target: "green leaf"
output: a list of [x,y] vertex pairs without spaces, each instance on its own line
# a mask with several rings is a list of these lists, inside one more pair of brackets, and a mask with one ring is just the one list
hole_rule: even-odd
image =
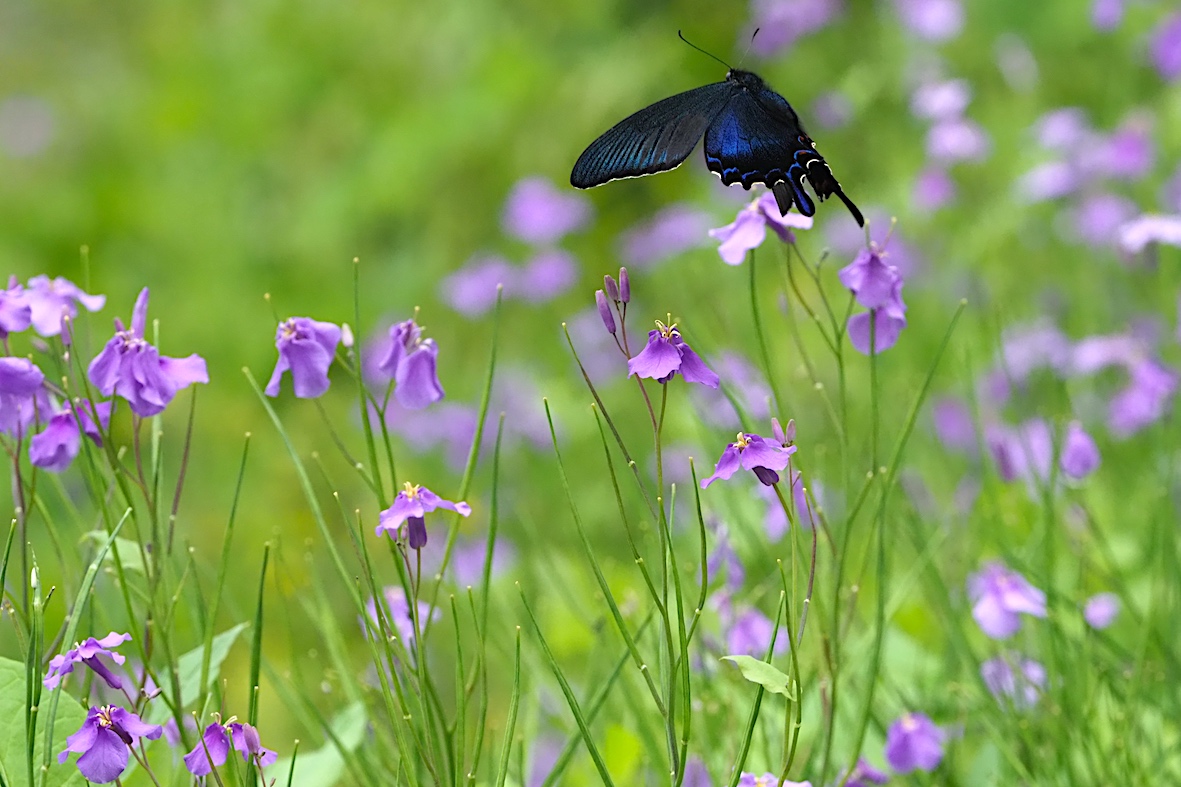
[[790,686],[791,681],[788,675],[768,663],[747,655],[731,655],[722,657],[722,660],[730,661],[736,665],[745,679],[761,686],[768,691],[782,695],[794,701],[796,697]]
[[[300,752],[296,757],[294,774],[290,783],[304,787],[331,787],[339,781],[344,771],[344,759],[336,743],[331,740],[317,750],[309,752]],[[363,703],[355,701],[334,717],[330,725],[332,736],[346,752],[354,752],[363,740],[367,719]],[[291,767],[291,758],[282,758],[267,768],[268,779],[278,779],[277,784],[285,784]]]
[[[0,726],[0,781],[11,787],[28,787],[26,762],[27,752],[25,724],[20,721],[25,718],[25,663],[0,657],[0,719],[5,720]],[[54,740],[65,742],[66,737],[78,731],[86,717],[88,711],[69,695],[61,693],[54,725]],[[55,755],[45,783],[49,787],[82,786],[85,780],[72,763],[57,765]],[[44,737],[38,733],[34,753],[36,764],[44,760]]]
[[[117,553],[125,571],[133,571],[145,575],[144,554],[137,542],[124,538],[115,538],[112,549],[106,553],[103,562],[113,564]],[[107,543],[110,537],[108,532],[104,530],[93,530],[86,533],[84,538],[101,546]]]
[[[186,707],[197,701],[201,694],[200,678],[202,667],[203,646],[199,646],[182,655],[178,658],[177,669],[180,683],[181,707]],[[247,623],[240,623],[213,638],[212,645],[208,681],[210,687],[218,680],[221,665],[238,636],[247,628]],[[162,724],[171,716],[167,706],[159,702],[149,715],[150,723]]]

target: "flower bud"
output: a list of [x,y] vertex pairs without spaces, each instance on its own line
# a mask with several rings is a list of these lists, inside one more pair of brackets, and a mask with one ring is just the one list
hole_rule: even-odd
[[625,267],[621,267],[619,274],[619,288],[620,292],[619,299],[621,303],[628,303],[630,300],[630,283],[628,274]]
[[766,486],[773,486],[779,482],[780,478],[775,471],[765,467],[757,466],[752,469],[760,482]]
[[600,316],[608,332],[613,335],[617,332],[616,323],[605,293],[601,289],[596,291],[595,295],[596,303]]
[[618,285],[614,278],[608,274],[604,276],[604,287],[607,298],[612,301],[616,302],[620,302],[620,294]]

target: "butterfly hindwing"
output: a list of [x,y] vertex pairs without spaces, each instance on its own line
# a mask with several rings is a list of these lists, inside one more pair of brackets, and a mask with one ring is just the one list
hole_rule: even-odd
[[686,159],[704,133],[706,165],[728,185],[740,183],[747,189],[760,181],[773,191],[780,211],[786,215],[793,203],[804,216],[813,216],[816,210],[815,201],[804,186],[805,179],[820,202],[835,194],[843,201],[859,224],[865,223],[860,212],[846,196],[789,103],[752,72],[731,69],[724,82],[707,85],[664,99],[624,119],[595,140],[580,156],[571,173],[571,185],[586,189],[615,179],[641,176],[674,169]]
[[571,173],[571,184],[578,188],[589,188],[620,178],[635,177],[674,169],[686,159],[736,88],[729,81],[707,85],[672,96],[637,112],[621,121],[595,140],[580,156]]

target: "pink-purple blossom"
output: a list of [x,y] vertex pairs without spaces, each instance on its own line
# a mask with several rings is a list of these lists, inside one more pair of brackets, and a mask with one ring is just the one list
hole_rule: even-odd
[[854,348],[865,354],[887,350],[894,345],[906,323],[906,306],[901,297],[903,281],[897,267],[885,263],[886,252],[875,244],[860,251],[854,261],[839,272],[841,283],[852,292],[859,304],[872,311],[850,316],[847,326],[850,341]]
[[711,388],[717,388],[719,381],[718,375],[712,371],[682,338],[676,324],[666,325],[657,319],[655,329],[650,331],[646,347],[628,361],[628,376],[654,379],[661,383],[667,383],[679,372],[687,382],[701,384]]
[[[415,629],[410,607],[404,589],[399,586],[387,586],[382,590],[383,602],[382,613],[387,623],[407,648],[415,637]],[[375,631],[380,632],[381,628],[378,618],[378,612],[375,599],[371,598],[366,603],[366,609],[369,620]],[[420,624],[426,621],[432,607],[426,602],[421,600],[417,602]],[[441,610],[435,609],[431,620],[437,620],[441,615]]]
[[30,279],[24,293],[24,297],[31,310],[31,324],[38,334],[47,337],[59,335],[62,331],[63,318],[73,319],[77,314],[77,303],[81,305],[91,312],[97,311],[105,305],[105,296],[87,294],[74,284],[63,277],[50,278],[44,274]]
[[1159,74],[1168,81],[1175,81],[1181,78],[1181,13],[1176,12],[1164,17],[1152,36],[1150,46],[1151,59]]
[[1036,661],[1024,658],[1016,654],[1008,653],[981,663],[980,671],[983,681],[996,700],[1003,705],[1010,704],[1017,709],[1027,709],[1036,705],[1046,683],[1047,675],[1044,666]]
[[1118,231],[1119,247],[1129,254],[1138,254],[1151,244],[1163,244],[1181,247],[1181,215],[1144,214],[1123,224]]
[[728,480],[741,468],[755,472],[760,468],[776,474],[789,466],[791,456],[797,450],[796,446],[784,446],[755,434],[739,432],[734,442],[729,443],[716,464],[714,473],[699,482],[702,488],[706,488],[716,480]]
[[195,383],[209,383],[205,360],[196,354],[183,358],[174,358],[160,355],[156,347],[147,342],[145,335],[149,290],[146,286],[137,297],[130,328],[126,330],[119,318],[115,319],[116,333],[89,365],[88,375],[91,382],[103,396],[117,395],[127,400],[136,415],[146,418],[162,412],[180,390]]
[[183,759],[186,769],[195,776],[202,777],[209,775],[214,768],[224,765],[231,747],[242,755],[244,762],[254,762],[260,769],[273,764],[277,759],[277,753],[262,746],[258,732],[252,725],[231,721],[223,725],[219,722],[212,723],[205,728],[201,738],[196,745]]
[[1100,455],[1094,439],[1086,432],[1078,421],[1072,421],[1067,427],[1060,453],[1059,464],[1064,474],[1070,478],[1077,480],[1081,480],[1096,470],[1100,463]]
[[1044,618],[1047,614],[1045,593],[1032,585],[1018,573],[997,562],[992,562],[985,565],[981,571],[971,576],[968,581],[968,592],[973,604],[972,614],[984,633],[994,639],[1006,639],[1018,631],[1021,624],[1020,615],[1024,614]]
[[22,332],[30,327],[32,318],[31,307],[25,295],[24,289],[15,276],[11,276],[7,288],[0,291],[0,338],[12,333]]
[[7,356],[0,358],[0,431],[18,439],[22,438],[38,415],[47,416],[50,405],[44,386],[44,374],[30,359]]
[[1121,606],[1119,597],[1115,593],[1105,592],[1092,596],[1085,602],[1083,614],[1088,625],[1097,630],[1105,629],[1111,625],[1120,612]]
[[406,524],[406,536],[409,546],[413,549],[420,549],[427,544],[427,534],[424,518],[426,514],[441,508],[454,511],[465,517],[470,516],[471,507],[466,502],[453,502],[440,497],[427,488],[406,482],[391,506],[380,513],[379,522],[375,530],[376,535],[387,533],[394,537],[401,537],[402,524]]
[[894,0],[894,6],[904,25],[919,38],[937,42],[947,41],[958,36],[964,25],[964,10],[959,0]]
[[76,764],[83,776],[91,783],[104,784],[116,781],[127,768],[131,747],[136,745],[141,737],[151,740],[158,739],[163,733],[163,727],[144,723],[138,715],[119,706],[108,705],[99,707],[91,707],[87,716],[80,729],[67,738],[67,747],[58,756],[59,763],[65,763],[71,753],[81,754]]
[[112,406],[112,402],[101,402],[96,406],[85,400],[81,400],[76,404],[66,403],[50,417],[43,430],[31,438],[29,446],[29,458],[32,465],[54,472],[63,472],[80,452],[82,434],[90,438],[98,448],[102,446],[100,423],[103,430],[108,427]]
[[389,330],[389,348],[379,364],[379,370],[395,381],[394,395],[401,406],[413,410],[422,409],[443,399],[444,392],[437,375],[437,359],[438,349],[433,339],[422,338],[423,329],[411,319],[393,325]]
[[785,244],[794,242],[793,229],[810,229],[813,224],[813,219],[794,212],[781,215],[774,196],[769,190],[755,199],[739,211],[734,222],[723,227],[709,230],[709,235],[719,241],[719,254],[725,263],[738,266],[745,260],[747,252],[760,246],[766,237],[766,231],[769,227]]
[[566,235],[583,227],[591,217],[590,203],[582,196],[559,189],[547,178],[534,176],[519,180],[508,194],[502,218],[503,229],[507,234],[534,245],[548,245],[556,242]]
[[275,343],[280,355],[265,390],[268,396],[278,396],[283,375],[290,370],[295,396],[299,398],[317,398],[326,392],[330,384],[328,373],[341,337],[340,326],[327,322],[317,321],[307,317],[292,317],[280,323],[277,329]]
[[944,731],[932,722],[929,717],[921,713],[906,713],[889,726],[885,748],[885,759],[892,769],[901,774],[906,774],[917,770],[926,771],[933,771],[943,759]]
[[766,57],[778,54],[794,44],[798,40],[830,24],[845,9],[843,0],[752,0],[751,13],[753,26],[759,28],[759,34],[750,40],[750,46],[758,55]]
[[621,234],[618,243],[620,257],[628,264],[643,268],[653,266],[684,252],[702,245],[710,224],[709,215],[687,203],[677,203],[664,208],[650,218],[635,225]]
[[66,675],[72,672],[77,664],[85,664],[107,683],[112,689],[119,690],[123,685],[122,681],[99,657],[104,657],[121,666],[126,658],[112,649],[132,639],[130,634],[120,634],[113,631],[101,639],[91,637],[81,643],[77,643],[65,653],[54,656],[49,663],[46,676],[43,680],[44,686],[49,689],[55,689]]

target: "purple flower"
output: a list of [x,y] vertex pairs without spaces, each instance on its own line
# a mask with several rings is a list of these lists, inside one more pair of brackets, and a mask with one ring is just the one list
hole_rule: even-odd
[[967,107],[971,99],[971,88],[967,81],[962,79],[923,83],[915,90],[911,98],[911,111],[918,118],[930,120],[946,120],[960,117]]
[[1086,432],[1078,421],[1073,421],[1068,425],[1060,456],[1060,466],[1065,475],[1076,480],[1080,480],[1091,474],[1100,465],[1100,455],[1094,440]]
[[796,446],[785,447],[775,442],[752,433],[738,433],[736,440],[728,445],[716,464],[714,473],[700,482],[702,489],[706,488],[716,480],[727,480],[740,468],[755,471],[757,467],[776,472],[782,471],[789,465],[791,456],[796,450]]
[[31,325],[31,307],[28,301],[23,288],[15,276],[10,276],[8,288],[0,291],[0,338],[9,334],[26,330]]
[[48,398],[43,387],[44,373],[27,358],[0,357],[0,431],[18,439],[22,437],[39,412],[48,410]]
[[1032,203],[1061,198],[1077,190],[1083,183],[1076,167],[1066,162],[1060,161],[1050,161],[1038,165],[1018,178],[1014,187],[1018,196],[1025,201]]
[[762,57],[775,55],[793,44],[799,39],[830,24],[843,9],[842,0],[753,0],[751,13],[753,24],[761,32],[750,43],[751,48]]
[[29,280],[24,296],[31,309],[31,322],[37,333],[45,337],[55,336],[61,333],[63,317],[75,318],[77,311],[76,303],[81,303],[89,312],[95,312],[105,305],[105,295],[88,295],[71,282],[60,276],[51,280],[47,275],[40,275]]
[[1131,380],[1128,386],[1114,397],[1109,405],[1108,424],[1112,432],[1119,437],[1127,437],[1161,419],[1164,415],[1176,390],[1178,381],[1176,373],[1149,359],[1144,359],[1130,367]]
[[1155,151],[1148,124],[1142,120],[1133,120],[1126,123],[1088,152],[1092,153],[1093,158],[1084,158],[1084,166],[1089,168],[1093,167],[1098,173],[1109,178],[1127,180],[1139,180],[1151,172],[1155,162]]
[[1084,111],[1076,107],[1066,107],[1049,111],[1041,116],[1034,125],[1033,130],[1039,144],[1047,150],[1055,152],[1071,152],[1091,134],[1091,128]]
[[686,763],[684,779],[683,778],[682,787],[713,787],[713,784],[705,764],[697,756],[690,756]]
[[[902,329],[906,327],[905,308],[899,296],[895,302],[902,307],[891,306],[871,312],[864,312],[851,316],[847,324],[847,332],[852,346],[861,353],[868,355],[872,352],[880,353],[893,347],[900,335]],[[870,320],[871,313],[873,317],[872,330]],[[898,290],[902,287],[899,281]]]
[[901,286],[902,280],[896,268],[885,261],[886,252],[874,243],[868,248],[861,250],[852,263],[841,269],[838,275],[842,284],[853,293],[858,303],[869,309],[879,309],[900,301],[900,295],[895,289]]
[[163,411],[179,390],[195,383],[209,383],[205,360],[195,354],[179,359],[159,355],[158,350],[144,338],[149,295],[149,289],[145,287],[136,300],[130,329],[125,329],[119,318],[115,319],[116,333],[89,365],[88,374],[90,380],[103,396],[119,395],[128,401],[133,412],[140,417],[150,417]]
[[973,616],[985,634],[994,639],[1006,639],[1018,631],[1021,624],[1019,615],[1023,613],[1044,618],[1046,614],[1046,598],[1044,592],[1034,587],[1019,574],[996,562],[992,562],[968,579],[968,591],[973,604]]
[[[981,666],[981,676],[987,687],[997,701],[1003,704],[1008,701],[1017,709],[1031,708],[1036,704],[1046,681],[1046,670],[1040,663],[1011,654],[985,661]],[[1017,662],[1020,672],[1015,672],[1011,661]]]
[[902,775],[916,770],[933,771],[939,764],[943,757],[944,732],[923,713],[907,713],[893,723],[888,730],[885,748],[885,758],[890,767]]
[[1010,482],[1020,478],[1032,483],[1038,479],[1044,480],[1049,477],[1053,453],[1053,439],[1049,425],[1042,419],[1030,419],[1014,429],[1003,426],[992,426],[987,429],[985,437],[997,467],[998,473],[1002,480]]
[[[731,593],[736,592],[742,587],[745,579],[745,570],[740,558],[734,550],[729,537],[728,529],[723,523],[707,518],[706,525],[715,539],[715,546],[708,552],[707,565],[707,576],[711,582],[725,569],[725,586],[728,592],[721,596],[727,603]],[[728,620],[731,615],[728,604],[721,607],[724,619]]]
[[698,383],[711,388],[718,388],[719,378],[683,340],[675,323],[666,325],[656,320],[657,329],[650,331],[648,341],[644,349],[628,361],[628,375],[654,379],[661,383],[668,383],[679,371],[687,382]]
[[1109,31],[1118,27],[1124,15],[1124,0],[1093,0],[1091,17],[1093,26],[1097,29],[1103,31]]
[[544,303],[568,291],[578,280],[578,266],[575,260],[569,253],[559,250],[548,250],[540,252],[527,262],[518,275],[518,286],[512,291],[513,295],[534,303]]
[[213,768],[222,766],[226,761],[232,741],[233,748],[240,752],[245,762],[255,762],[258,767],[266,767],[277,761],[277,753],[263,747],[256,729],[250,725],[231,721],[224,725],[218,722],[208,725],[193,750],[183,757],[186,768],[195,776],[202,777],[210,774]]
[[793,229],[810,229],[813,224],[813,219],[790,211],[787,215],[781,215],[773,194],[767,191],[740,210],[734,222],[724,227],[709,230],[709,236],[720,241],[719,254],[726,264],[739,265],[745,260],[747,252],[761,245],[766,235],[766,230],[769,226],[785,243],[794,243]]
[[968,452],[976,448],[977,437],[972,415],[965,402],[957,398],[946,397],[936,401],[931,409],[936,434],[946,448]]
[[403,523],[407,523],[407,538],[410,548],[420,549],[427,544],[427,534],[424,520],[425,514],[440,508],[454,511],[465,517],[469,516],[471,512],[470,506],[464,502],[454,502],[443,499],[427,488],[407,482],[399,493],[391,507],[380,513],[379,524],[375,530],[376,536],[386,532],[396,537],[400,537],[400,530]]
[[1164,18],[1159,26],[1153,34],[1150,47],[1151,51],[1151,58],[1159,74],[1168,81],[1174,81],[1181,78],[1181,13],[1176,13]]
[[379,370],[395,380],[394,396],[403,407],[414,410],[424,408],[442,399],[445,395],[437,376],[437,347],[433,339],[422,339],[422,328],[412,319],[392,325],[389,331],[390,346],[388,352],[380,362]]
[[[771,645],[771,639],[774,632],[774,623],[760,611],[752,607],[744,611],[726,623],[726,647],[729,655],[748,655],[763,659]],[[785,632],[781,631],[775,642],[774,652],[777,654],[785,652],[789,646]]]
[[905,315],[906,307],[901,298],[902,278],[896,267],[884,263],[885,251],[872,242],[870,247],[860,251],[854,261],[839,272],[839,277],[843,285],[850,290],[861,305],[874,311],[855,315],[849,318],[847,327],[850,341],[859,352],[869,355],[871,342],[870,315],[873,315],[873,336],[876,352],[884,351],[895,344],[901,331],[907,325]]
[[81,447],[81,437],[84,432],[97,446],[102,447],[101,434],[96,419],[105,430],[109,424],[112,402],[101,402],[96,406],[85,400],[80,400],[80,406],[67,403],[58,411],[51,416],[44,430],[31,439],[29,447],[30,464],[54,472],[63,472],[78,454]]
[[1161,243],[1181,247],[1181,215],[1172,216],[1152,214],[1145,214],[1122,225],[1118,232],[1118,241],[1121,248],[1129,254],[1137,254],[1150,244]]
[[623,233],[618,242],[620,256],[627,264],[642,267],[650,267],[701,245],[710,225],[710,216],[686,203],[678,203],[664,208],[649,219],[634,226]]
[[458,312],[470,317],[478,316],[492,309],[498,298],[498,286],[503,285],[506,294],[516,291],[519,274],[517,270],[501,257],[484,255],[473,258],[462,268],[444,279],[440,286],[441,298]]
[[1072,211],[1071,220],[1074,235],[1085,243],[1093,247],[1114,246],[1119,236],[1119,229],[1138,214],[1137,205],[1127,198],[1116,194],[1102,192],[1086,196]]
[[[404,590],[399,586],[386,586],[382,591],[384,606],[382,612],[386,620],[405,647],[409,648],[415,637],[414,623]],[[377,613],[376,601],[371,598],[366,603],[367,614],[375,631],[381,631]],[[430,611],[430,605],[423,601],[418,601],[418,612],[420,624],[424,624]],[[437,620],[441,615],[441,610],[435,609],[431,620]]]
[[585,198],[556,188],[551,181],[543,177],[529,177],[518,181],[510,192],[506,202],[502,219],[502,227],[507,234],[535,245],[547,245],[557,241],[567,234],[584,226],[591,216],[590,206]]
[[959,0],[894,0],[894,5],[904,25],[920,38],[937,42],[949,40],[958,36],[964,26],[964,12]]
[[279,395],[281,381],[284,373],[290,370],[296,398],[317,398],[326,392],[330,384],[328,370],[333,360],[341,335],[341,329],[335,324],[313,320],[307,317],[292,317],[280,323],[277,329],[275,343],[280,355],[265,390],[267,395],[274,397]]
[[1035,323],[1007,330],[1003,333],[999,375],[1001,383],[1007,386],[1009,382],[1022,387],[1035,370],[1047,367],[1061,374],[1069,368],[1073,352],[1070,340],[1055,326],[1048,321],[1040,320]]
[[112,689],[119,690],[123,685],[121,679],[117,676],[100,660],[100,656],[108,657],[117,664],[124,664],[125,657],[110,650],[131,639],[130,634],[120,634],[112,632],[105,637],[98,639],[91,637],[81,643],[76,643],[74,647],[65,653],[56,655],[50,661],[47,674],[43,681],[45,688],[54,689],[66,675],[72,672],[76,664],[82,663],[88,666],[106,682]]
[[162,726],[146,724],[135,714],[119,706],[107,705],[91,708],[81,728],[67,739],[67,748],[58,755],[59,763],[65,763],[71,752],[82,754],[77,761],[78,769],[88,781],[100,784],[113,782],[121,776],[129,763],[129,748],[137,744],[139,738],[158,739],[163,733]]
[[883,785],[889,782],[889,775],[874,767],[864,758],[860,758],[856,766],[845,782],[845,787],[869,787],[869,785]]
[[968,118],[955,118],[939,121],[929,129],[926,140],[927,155],[934,161],[948,164],[963,161],[980,161],[988,156],[991,146],[991,141],[986,131],[978,124]]
[[955,183],[944,169],[937,167],[928,167],[921,172],[916,179],[912,194],[912,198],[916,206],[922,211],[933,212],[954,202],[956,195]]
[[1105,629],[1113,623],[1121,608],[1120,599],[1113,593],[1100,593],[1091,597],[1086,601],[1083,614],[1086,621],[1092,628],[1099,630]]
[[613,313],[607,299],[606,293],[600,289],[595,292],[596,307],[605,328],[609,334],[615,335],[617,331],[617,327]]

